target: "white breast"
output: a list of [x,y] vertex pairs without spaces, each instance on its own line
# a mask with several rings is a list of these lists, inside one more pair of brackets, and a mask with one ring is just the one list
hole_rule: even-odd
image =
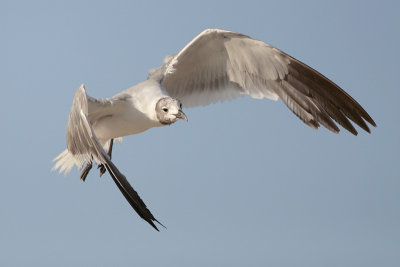
[[114,138],[135,134],[148,130],[149,128],[161,126],[156,116],[155,107],[158,100],[168,95],[161,88],[159,83],[151,80],[147,80],[118,94],[114,97],[126,97],[127,103],[121,111],[113,115],[104,117],[92,123],[94,130],[99,140],[107,140]]

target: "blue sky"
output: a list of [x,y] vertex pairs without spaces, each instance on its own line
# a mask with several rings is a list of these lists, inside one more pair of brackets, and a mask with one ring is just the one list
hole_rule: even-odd
[[[398,1],[166,1],[160,2],[108,1],[1,1],[0,83],[2,94],[0,109],[2,116],[1,138],[0,235],[0,266],[326,266],[399,266],[400,260],[400,184],[398,169],[400,157],[399,90],[398,81],[400,6]],[[343,130],[338,136],[324,129],[315,131],[304,125],[280,102],[244,98],[221,104],[185,110],[190,123],[179,122],[170,127],[152,129],[142,134],[128,137],[114,147],[113,160],[134,186],[153,213],[167,228],[157,233],[132,210],[108,175],[101,178],[94,171],[83,184],[76,169],[66,177],[50,171],[53,158],[65,148],[65,125],[75,91],[83,82],[89,94],[96,97],[109,97],[145,79],[149,69],[160,65],[165,55],[177,52],[205,28],[220,28],[240,32],[273,45],[320,71],[352,95],[369,113],[379,126],[369,134],[360,131],[356,138]]]

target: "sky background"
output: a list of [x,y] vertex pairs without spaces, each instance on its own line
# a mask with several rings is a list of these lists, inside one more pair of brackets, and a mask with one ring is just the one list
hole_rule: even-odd
[[[352,266],[400,266],[400,140],[399,72],[400,48],[400,1],[122,1],[4,1],[0,3],[0,76],[2,125],[0,129],[1,160],[0,199],[0,266],[7,266]],[[338,136],[325,129],[315,131],[306,126],[279,101],[242,99],[202,108],[186,109],[189,123],[181,121],[170,127],[155,128],[141,134],[125,138],[123,144],[114,145],[113,160],[130,181],[152,212],[167,228],[157,232],[135,213],[106,173],[100,180],[96,171],[91,173],[85,183],[79,181],[79,173],[75,168],[67,177],[51,171],[52,159],[64,149],[66,120],[76,90],[82,82],[91,96],[109,97],[145,79],[149,69],[160,65],[166,55],[176,53],[205,28],[220,28],[240,32],[273,45],[320,71],[352,95],[369,113],[379,126],[369,134],[361,131],[356,138],[343,129]]]

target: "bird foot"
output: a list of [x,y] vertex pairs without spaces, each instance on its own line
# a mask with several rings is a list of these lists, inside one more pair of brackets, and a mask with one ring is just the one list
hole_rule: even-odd
[[86,181],[85,180],[90,171],[92,167],[92,163],[88,163],[81,173],[80,178],[82,181]]
[[104,164],[100,164],[98,167],[99,170],[100,168],[100,177],[106,172],[106,168],[105,168]]

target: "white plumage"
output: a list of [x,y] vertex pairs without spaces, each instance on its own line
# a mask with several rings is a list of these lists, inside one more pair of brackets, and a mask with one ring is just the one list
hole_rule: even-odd
[[357,132],[350,121],[352,121],[368,132],[371,132],[365,121],[376,127],[376,124],[364,109],[350,96],[334,83],[318,72],[281,51],[263,42],[238,33],[210,28],[200,34],[175,55],[166,57],[161,67],[150,70],[147,80],[108,99],[98,99],[88,96],[83,85],[76,92],[67,125],[67,149],[55,158],[56,162],[54,168],[67,174],[75,164],[80,170],[86,164],[81,176],[84,181],[94,161],[102,167],[101,175],[106,169],[128,201],[141,217],[157,229],[153,222],[157,221],[137,194],[111,161],[112,140],[125,136],[139,133],[153,127],[172,124],[179,119],[187,119],[182,110],[182,106],[187,107],[202,106],[247,95],[257,99],[268,98],[274,100],[280,98],[295,115],[312,128],[317,129],[321,124],[333,132],[339,132],[338,123],[356,136]]

